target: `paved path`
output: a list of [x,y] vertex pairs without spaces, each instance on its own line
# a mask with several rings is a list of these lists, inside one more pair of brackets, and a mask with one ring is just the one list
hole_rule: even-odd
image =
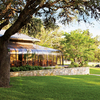
[[100,76],[99,74],[89,74],[91,75]]

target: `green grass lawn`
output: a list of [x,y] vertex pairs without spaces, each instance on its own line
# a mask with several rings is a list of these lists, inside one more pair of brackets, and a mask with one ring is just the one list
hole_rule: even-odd
[[100,74],[100,68],[90,68],[90,74]]
[[71,76],[42,76],[24,77],[11,77],[11,79],[10,83],[12,86],[13,87],[7,88],[0,88],[0,100],[100,100],[100,76],[86,75],[75,75]]

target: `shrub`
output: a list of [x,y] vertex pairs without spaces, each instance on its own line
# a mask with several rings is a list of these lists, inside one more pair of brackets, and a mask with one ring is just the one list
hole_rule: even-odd
[[19,71],[23,71],[36,70],[42,70],[43,68],[39,66],[33,66],[35,67],[28,65],[24,66],[16,67],[11,67],[10,70],[12,72]]
[[56,65],[53,69],[59,69],[64,67]]
[[88,65],[88,61],[83,61],[80,63],[80,67],[84,66],[85,67],[89,66]]
[[15,72],[16,71],[20,71],[20,68],[18,67],[12,67],[11,66],[10,71]]
[[70,68],[75,67],[79,67],[79,64],[75,62],[72,61],[70,65],[69,66]]
[[43,68],[39,66],[34,66],[34,70],[42,70]]
[[67,67],[72,68],[75,66],[71,64]]
[[79,67],[79,64],[78,63],[74,63],[74,67]]
[[20,68],[20,71],[23,71],[23,66],[18,67]]
[[46,70],[47,69],[54,69],[50,67],[44,67],[46,68],[42,68]]

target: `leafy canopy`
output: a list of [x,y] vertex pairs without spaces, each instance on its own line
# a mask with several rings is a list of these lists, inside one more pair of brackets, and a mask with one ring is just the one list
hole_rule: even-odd
[[95,41],[92,37],[91,39],[91,36],[88,30],[83,30],[85,31],[80,30],[77,30],[73,31],[69,32],[71,33],[66,33],[64,34],[65,38],[62,42],[63,50],[66,56],[72,60],[72,61],[77,62],[77,61],[81,63],[84,61],[88,61],[94,58],[94,51],[96,46],[95,45]]
[[98,20],[100,16],[100,1],[98,0],[0,0],[0,22],[1,22],[0,26],[0,30],[5,26],[10,23],[13,23],[7,30],[5,33],[5,35],[3,37],[4,40],[8,40],[10,37],[10,36],[14,34],[18,31],[25,25],[29,22],[33,15],[36,16],[42,17],[44,22],[46,26],[51,24],[52,25],[56,22],[57,18],[59,20],[64,24],[66,22],[68,23],[72,21],[74,17],[78,17],[78,21],[79,20],[81,20],[80,17],[77,16],[81,15],[82,16],[81,19],[85,21],[86,21],[85,16],[89,16],[93,17]]
[[59,27],[53,30],[52,29],[50,30],[45,30],[44,27],[42,27],[41,32],[36,35],[36,39],[37,38],[41,40],[39,43],[36,44],[43,46],[52,48],[57,49],[61,48],[60,47],[60,41],[63,39],[61,38],[63,34],[60,30],[59,32]]

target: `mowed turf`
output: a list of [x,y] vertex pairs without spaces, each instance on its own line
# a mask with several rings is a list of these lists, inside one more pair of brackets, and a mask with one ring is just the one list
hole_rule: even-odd
[[12,77],[10,83],[13,86],[9,88],[0,88],[0,100],[100,100],[100,76],[86,75],[74,75],[72,76],[41,76],[23,77]]
[[90,68],[90,74],[99,74],[100,76],[100,68]]

